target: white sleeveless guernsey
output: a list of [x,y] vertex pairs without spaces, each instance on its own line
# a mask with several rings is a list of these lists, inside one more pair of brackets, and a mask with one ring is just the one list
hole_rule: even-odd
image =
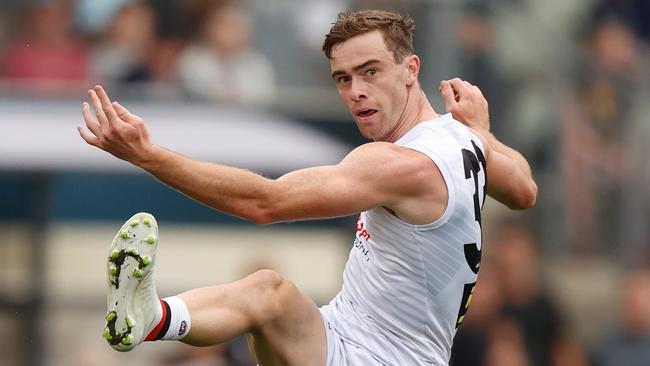
[[[481,237],[480,212],[485,198],[486,166],[481,140],[465,126],[447,114],[418,124],[395,143],[423,153],[434,162],[442,174],[448,190],[448,205],[442,216],[434,222],[426,225],[414,225],[403,222],[385,208],[379,207],[361,213],[357,226],[356,237],[344,272],[342,290],[329,304],[321,309],[328,336],[328,365],[448,365],[453,339],[470,302],[480,263]],[[360,358],[353,356],[357,351],[365,354]]]

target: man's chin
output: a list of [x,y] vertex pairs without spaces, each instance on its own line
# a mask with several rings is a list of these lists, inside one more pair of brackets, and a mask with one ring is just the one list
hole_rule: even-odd
[[359,129],[362,136],[369,140],[377,140],[381,138],[382,137],[381,134],[375,131],[371,131]]
[[375,129],[368,126],[367,122],[365,123],[361,123],[355,119],[356,124],[358,129],[362,136],[368,139],[373,140],[378,138],[382,136],[381,135],[380,132],[375,130]]

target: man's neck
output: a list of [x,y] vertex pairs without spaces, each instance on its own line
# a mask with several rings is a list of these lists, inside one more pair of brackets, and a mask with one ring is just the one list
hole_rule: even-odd
[[416,83],[409,89],[406,104],[403,112],[394,128],[381,138],[374,140],[376,141],[395,142],[420,122],[436,118],[438,115],[429,102],[427,97],[419,85],[419,83]]

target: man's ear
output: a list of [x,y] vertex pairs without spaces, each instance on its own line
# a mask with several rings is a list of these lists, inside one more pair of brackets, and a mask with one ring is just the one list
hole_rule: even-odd
[[416,55],[411,55],[406,57],[405,61],[406,65],[407,75],[406,85],[410,87],[410,86],[414,85],[417,81],[418,76],[420,68],[420,58]]

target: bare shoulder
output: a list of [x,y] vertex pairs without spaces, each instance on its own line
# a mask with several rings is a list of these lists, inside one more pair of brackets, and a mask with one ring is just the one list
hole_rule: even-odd
[[344,160],[341,164],[348,164],[365,172],[369,176],[382,180],[387,187],[408,195],[418,195],[429,190],[432,184],[436,186],[443,177],[435,163],[423,153],[393,143],[381,142],[372,142],[360,146],[353,150]]
[[365,165],[376,167],[382,166],[385,169],[397,169],[397,171],[406,172],[410,170],[418,171],[432,164],[435,165],[426,155],[417,151],[393,143],[383,142],[373,142],[361,145],[348,154],[344,161],[357,162],[363,161]]
[[359,178],[364,181],[371,181],[376,189],[385,193],[387,198],[382,205],[391,209],[395,215],[406,222],[414,224],[423,224],[432,222],[442,214],[446,208],[448,193],[443,176],[434,161],[423,153],[391,143],[375,142],[363,145],[352,151],[342,163],[356,170],[354,174],[360,174]]

